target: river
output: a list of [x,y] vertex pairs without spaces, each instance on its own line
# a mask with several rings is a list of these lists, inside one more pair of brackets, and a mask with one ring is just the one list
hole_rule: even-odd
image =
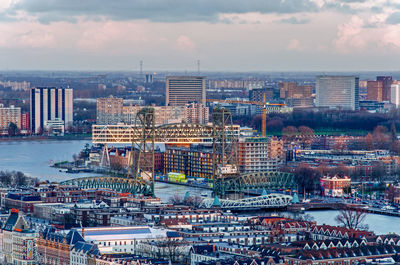
[[[39,140],[37,141],[8,141],[0,142],[0,170],[7,171],[20,171],[31,177],[35,177],[43,181],[48,180],[57,182],[74,178],[83,177],[96,176],[96,174],[90,173],[81,173],[73,174],[62,172],[55,168],[49,166],[52,161],[57,162],[66,160],[71,161],[73,154],[78,154],[86,143],[92,144],[90,140]],[[201,189],[163,183],[155,183],[155,194],[164,201],[168,201],[169,198],[175,194],[184,196],[187,190],[192,195],[198,195],[205,190]]]
[[[78,154],[86,143],[92,143],[88,140],[65,140],[61,141],[49,140],[42,140],[38,141],[12,141],[0,142],[0,170],[20,171],[30,176],[39,178],[40,180],[59,181],[80,177],[94,176],[95,174],[89,173],[67,174],[69,173],[60,172],[56,169],[49,166],[51,161],[58,162],[56,161],[72,160],[73,154]],[[370,230],[378,234],[384,234],[392,232],[400,234],[400,218],[398,217],[371,214],[367,215],[365,223],[369,225]],[[156,196],[160,197],[163,201],[168,201],[169,198],[175,194],[182,196],[188,191],[192,195],[198,195],[205,190],[185,186],[162,183],[156,183],[155,188]],[[306,213],[311,215],[318,224],[338,225],[334,220],[339,211],[311,211]],[[212,191],[206,191],[209,195]]]

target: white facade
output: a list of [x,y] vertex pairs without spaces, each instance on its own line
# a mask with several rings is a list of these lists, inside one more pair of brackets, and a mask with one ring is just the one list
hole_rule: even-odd
[[43,88],[32,88],[30,96],[31,102],[31,106],[30,111],[31,115],[30,120],[31,129],[32,133],[39,133],[41,129],[46,129],[45,124],[49,121],[54,121],[59,119],[63,121],[65,127],[73,125],[73,88],[49,88],[45,87]]
[[391,97],[390,102],[396,106],[396,108],[400,107],[400,83],[396,83],[398,84],[392,84],[391,87]]
[[359,78],[355,76],[318,76],[316,79],[316,107],[340,108],[350,110],[359,110]]
[[128,227],[124,226],[120,226],[118,227],[105,227],[85,228],[83,232],[85,241],[90,243],[97,244],[99,250],[101,254],[112,253],[128,253],[135,254],[137,244],[142,241],[155,240],[162,240],[167,238],[166,229],[157,229],[146,226],[132,226]]

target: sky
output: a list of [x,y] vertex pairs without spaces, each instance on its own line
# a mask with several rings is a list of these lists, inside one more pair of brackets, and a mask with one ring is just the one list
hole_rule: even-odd
[[143,71],[164,70],[195,71],[199,59],[202,71],[351,71],[400,70],[400,0],[0,0],[0,70],[139,70],[139,61],[143,61]]

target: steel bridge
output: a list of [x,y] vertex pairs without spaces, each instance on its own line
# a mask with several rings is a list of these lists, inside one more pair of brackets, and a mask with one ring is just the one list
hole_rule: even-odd
[[126,192],[134,194],[142,194],[150,197],[152,192],[148,184],[144,181],[139,181],[135,179],[131,178],[117,177],[87,177],[85,178],[78,178],[60,182],[61,185],[75,185],[81,188],[86,189],[111,189],[118,192],[122,192],[122,193]]
[[[168,124],[156,126],[154,132],[154,143],[177,144],[206,143],[212,144],[213,132],[213,126],[201,124],[180,123],[176,124]],[[143,134],[143,127],[136,125],[92,125],[92,142],[95,144],[132,144],[132,142],[140,141]],[[232,129],[226,130],[229,133],[234,134],[237,138],[240,133],[240,125],[232,125]]]
[[[258,173],[243,174],[236,178],[228,178],[223,181],[216,180],[216,185],[220,185],[215,190],[219,190],[218,194],[222,196],[227,193],[239,193],[251,189],[292,189],[297,187],[294,179],[294,175],[286,172],[256,172]],[[133,178],[117,177],[100,176],[98,177],[77,178],[61,182],[62,185],[75,185],[84,189],[91,189],[102,188],[111,189],[120,192],[128,192],[134,194],[139,194],[150,195],[150,189],[145,180],[137,179]]]
[[[223,199],[219,200],[219,207],[227,209],[236,210],[252,209],[273,208],[281,208],[285,207],[291,203],[292,196],[282,194],[274,193],[272,194],[235,200]],[[215,199],[211,198],[206,198],[201,202],[201,207],[206,208],[210,208],[214,206]]]
[[286,189],[296,189],[297,185],[294,174],[283,172],[267,171],[262,172],[258,172],[242,174],[239,176],[232,178],[224,178],[226,179],[218,178],[215,181],[215,185],[214,189],[219,194],[223,196],[227,193],[236,193],[251,189],[263,189],[267,190]]

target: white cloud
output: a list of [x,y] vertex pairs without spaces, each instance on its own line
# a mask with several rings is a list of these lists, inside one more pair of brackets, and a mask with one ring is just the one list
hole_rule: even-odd
[[287,49],[291,51],[299,51],[303,50],[303,48],[299,40],[297,39],[291,39],[287,46]]
[[189,37],[184,35],[180,35],[176,40],[176,45],[177,49],[184,51],[194,51],[196,48],[196,46],[192,39]]

